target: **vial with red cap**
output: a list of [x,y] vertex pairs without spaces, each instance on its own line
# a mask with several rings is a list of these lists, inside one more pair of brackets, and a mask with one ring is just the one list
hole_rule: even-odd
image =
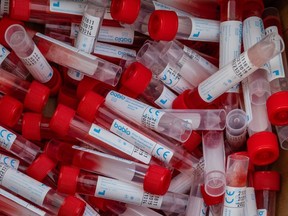
[[59,104],[56,109],[52,118],[50,122],[50,127],[52,130],[60,135],[65,136],[69,135],[80,141],[84,142],[90,146],[99,150],[113,155],[117,155],[124,158],[133,160],[137,160],[147,164],[151,161],[151,155],[150,155],[142,150],[121,138],[105,129],[97,124],[91,123],[77,115],[74,110],[64,105]]
[[[285,73],[287,66],[287,60],[285,52],[283,52],[282,55],[278,55],[269,62],[271,70],[270,74],[268,76],[270,83],[271,94],[268,99],[266,104],[269,120],[273,125],[280,126],[284,126],[288,124],[287,111],[287,102],[286,98],[287,94],[287,79]],[[279,32],[280,35],[282,35],[282,31],[280,18],[278,10],[275,8],[265,8],[262,16],[263,20],[266,34],[273,32]]]
[[77,168],[68,166],[62,166],[60,172],[58,183],[58,192],[64,193],[72,195],[76,193],[103,198],[146,207],[179,213],[184,213],[186,210],[188,200],[188,196],[183,194],[177,194],[169,192],[162,196],[157,195],[148,193],[143,190],[141,186],[105,177],[98,175],[85,173]]
[[121,116],[110,109],[105,104],[105,99],[101,96],[91,91],[84,96],[80,102],[77,111],[80,116],[91,122],[95,122],[109,130],[135,146],[141,149],[161,161],[188,175],[193,175],[193,168],[198,162],[198,160],[183,149],[178,146],[182,144],[185,148],[194,149],[201,141],[201,136],[197,133],[193,133],[184,144],[176,142],[172,139],[168,140],[151,130],[140,125],[134,123],[128,119],[125,119]]
[[47,86],[51,89],[51,94],[56,94],[60,87],[62,81],[59,73],[57,69],[52,68],[38,48],[27,33],[24,27],[18,24],[15,24],[8,27],[5,33],[5,40],[14,51],[35,79],[41,83]]
[[[77,1],[65,2],[67,1],[52,1],[48,0],[44,1],[30,0],[25,0],[21,1],[15,0],[8,0],[4,2],[9,6],[3,8],[3,12],[8,14],[11,18],[24,21],[29,21],[41,23],[50,22],[59,23],[76,22],[80,23],[87,2]],[[103,4],[103,6],[107,6],[109,1],[101,1]]]
[[47,215],[48,213],[37,207],[25,201],[21,198],[16,196],[9,192],[1,188],[0,191],[0,211],[6,215],[10,216],[15,215],[29,215],[33,216],[40,215]]
[[0,182],[1,186],[29,200],[35,204],[56,215],[76,215],[82,216],[85,209],[85,203],[75,197],[71,196],[66,197],[59,194],[53,189],[38,181],[12,168],[6,166],[0,163],[0,170],[2,174]]
[[[160,53],[161,52],[156,49],[155,45],[157,46],[154,42],[152,43],[145,43],[138,52],[136,58],[136,60],[144,65],[151,70],[154,76],[158,79],[159,79],[169,88],[180,94],[187,89],[192,89],[195,87],[190,83],[191,81],[190,80],[186,80],[182,75],[182,73],[186,73],[181,71],[181,67],[177,65],[177,63],[172,60],[170,61],[166,61],[160,58],[159,57]],[[193,70],[192,67],[191,70]]]
[[203,199],[205,203],[209,209],[209,216],[221,216],[222,214],[223,208],[224,194],[223,194],[220,196],[216,196],[216,197],[208,195],[205,190],[204,185],[201,185],[201,190],[200,188],[202,195]]
[[[99,34],[100,27],[102,24],[103,19],[106,8],[98,5],[88,1],[84,9],[84,12],[75,43],[75,47],[84,52],[89,53],[89,54],[93,52],[94,46],[96,41]],[[79,81],[79,80],[83,79],[83,74],[82,74],[78,71],[73,70],[69,69],[67,73],[71,78]]]
[[132,182],[142,186],[145,191],[153,194],[162,195],[166,193],[169,187],[171,179],[171,171],[164,167],[156,165],[157,164],[146,165],[135,162],[106,154],[93,150],[77,146],[72,147],[76,150],[73,156],[72,165],[79,168],[79,169],[108,176],[116,179],[128,182]]
[[[264,38],[246,51],[241,54],[241,55],[212,75],[199,84],[197,90],[186,90],[175,99],[173,103],[173,108],[200,108],[206,107],[212,102],[232,87],[247,77],[261,67],[268,61],[283,51],[284,47],[283,41],[281,37],[277,34],[271,33]],[[279,42],[281,45],[279,48]],[[262,54],[265,53],[266,55]]]
[[226,180],[227,184],[226,184],[224,200],[223,216],[233,215],[234,216],[244,216],[246,193],[246,186],[248,167],[249,163],[249,159],[247,156],[239,155],[229,155],[228,158],[226,168]]
[[130,64],[123,73],[120,82],[120,87],[118,92],[130,97],[139,99],[143,99],[149,103],[157,106],[163,108],[172,108],[172,103],[177,96],[159,80],[153,77],[151,70],[150,70],[142,64],[138,62],[133,62],[135,63]]
[[23,107],[35,112],[42,112],[47,102],[50,95],[50,91],[48,87],[45,86],[37,81],[32,81],[31,83],[20,78],[0,68],[0,81],[1,85],[0,90],[3,93],[11,96],[23,102]]
[[23,79],[25,79],[29,78],[29,72],[14,52],[11,52],[2,45],[0,43],[0,53],[1,51],[0,58],[0,62],[1,68],[12,73],[17,76]]
[[280,174],[276,171],[258,171],[254,173],[254,185],[256,196],[257,205],[258,211],[258,215],[269,216],[275,216],[276,214],[276,203],[277,193],[280,189]]
[[87,196],[87,200],[88,200],[90,204],[96,207],[102,211],[108,214],[112,214],[124,216],[132,216],[130,215],[139,216],[143,215],[156,216],[160,216],[162,215],[153,210],[149,208],[141,206],[137,206],[132,204],[123,203],[105,199],[97,197]]
[[148,25],[148,29],[150,37],[155,40],[159,40],[170,41],[174,39],[181,39],[199,41],[219,42],[219,31],[220,33],[219,25],[219,21],[200,18],[189,16],[179,16],[175,11],[155,10],[150,16]]
[[[220,30],[219,53],[219,68],[221,68],[232,61],[232,60],[236,58],[241,54],[242,34],[242,0],[220,0]],[[239,104],[239,91],[240,85],[236,83],[236,85],[226,92],[224,97],[222,101],[222,105],[226,110],[227,112],[235,108],[238,108]]]

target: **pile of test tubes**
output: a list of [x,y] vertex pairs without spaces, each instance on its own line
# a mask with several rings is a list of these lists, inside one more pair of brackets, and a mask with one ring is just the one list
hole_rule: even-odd
[[280,186],[280,174],[271,167],[279,158],[280,151],[288,150],[288,92],[287,61],[279,14],[277,8],[265,7],[262,0],[215,0],[211,1],[129,0],[0,0],[0,11],[0,214],[10,216],[20,215],[99,216],[162,216],[276,216],[276,199]]

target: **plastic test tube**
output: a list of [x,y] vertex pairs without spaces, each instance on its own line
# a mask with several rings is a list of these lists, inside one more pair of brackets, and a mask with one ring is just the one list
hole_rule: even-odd
[[131,120],[138,124],[140,124],[157,132],[172,138],[181,142],[185,142],[189,137],[191,133],[191,125],[185,121],[174,116],[168,113],[162,111],[149,105],[119,93],[115,91],[110,91],[105,98],[105,105],[114,111],[118,114],[125,118],[131,118]]
[[108,155],[100,152],[77,146],[72,147],[76,150],[73,157],[72,165],[86,171],[100,173],[100,174],[131,183],[131,182],[136,183],[142,186],[145,191],[153,194],[162,195],[166,193],[170,184],[171,178],[171,172],[169,169],[156,165],[149,165],[149,166],[120,158]]
[[162,215],[158,213],[149,208],[141,206],[138,206],[131,204],[122,203],[97,197],[87,196],[88,201],[94,206],[95,206],[101,210],[106,213],[114,213],[115,215],[124,216],[132,216],[130,215],[137,216],[142,216],[146,215],[153,216],[160,216]]
[[152,77],[152,72],[145,66],[138,62],[133,62],[135,63],[130,64],[123,73],[121,78],[119,92],[125,95],[129,96],[133,98],[143,97],[145,101],[151,104],[154,104],[159,107],[164,108],[172,108],[172,102],[177,96],[159,80]]
[[[149,129],[125,119],[121,116],[110,109],[105,105],[105,99],[101,96],[91,91],[85,94],[78,106],[77,113],[82,117],[91,122],[95,122],[100,125],[106,128],[117,135],[143,150],[144,151],[163,162],[190,176],[193,174],[193,168],[198,164],[198,160],[182,148],[176,146],[182,143],[175,143],[175,141],[168,140]],[[188,139],[187,146],[195,146],[194,136],[190,135],[192,140]]]
[[245,156],[241,155],[229,155],[227,160],[226,171],[226,180],[227,184],[225,189],[226,191],[224,199],[224,203],[223,216],[231,215],[240,216],[244,216],[246,190],[247,175],[249,162],[249,158]]
[[188,196],[183,194],[179,194],[167,192],[165,195],[161,196],[150,194],[146,192],[139,186],[134,184],[130,184],[122,181],[92,174],[85,173],[74,167],[62,166],[60,172],[58,183],[58,191],[62,193],[71,194],[71,195],[76,193],[103,198],[146,207],[179,213],[185,212],[187,206]]
[[[174,100],[173,104],[174,108],[176,108],[184,105],[189,108],[199,108],[207,106],[213,101],[236,84],[244,79],[255,71],[276,55],[283,51],[284,45],[282,38],[278,34],[272,33],[264,38],[256,44],[243,53],[238,57],[205,80],[199,84],[197,90],[193,91],[186,90]],[[279,48],[279,42],[281,45]]]
[[74,110],[64,105],[59,104],[56,109],[52,118],[50,122],[50,128],[55,132],[63,136],[69,135],[80,141],[84,142],[90,146],[104,152],[111,154],[117,155],[124,158],[135,160],[135,159],[149,165],[152,156],[137,147],[101,127],[96,124],[91,123],[78,116]]
[[169,63],[171,62],[176,64],[181,67],[180,74],[181,76],[191,84],[195,87],[197,87],[199,83],[206,79],[207,78],[216,71],[212,70],[207,70],[207,68],[202,66],[198,61],[196,61],[187,54],[175,43],[171,42],[168,43],[158,43],[158,46],[156,46],[160,52],[160,53],[159,57],[164,61]]
[[14,52],[11,52],[4,47],[4,46],[0,44],[0,64],[3,69],[12,73],[20,78],[25,79],[27,79],[30,73],[27,70],[23,64]]
[[46,212],[33,205],[14,195],[0,188],[0,212],[1,212],[8,216],[19,215],[40,216],[38,215],[45,216],[51,215]]
[[151,15],[149,19],[148,28],[149,34],[152,39],[156,40],[160,40],[169,41],[175,39],[181,39],[199,41],[219,42],[219,36],[220,30],[219,26],[220,22],[215,20],[211,20],[200,18],[193,17],[189,16],[178,16],[174,11],[155,10]]
[[51,67],[43,55],[27,33],[23,26],[15,24],[8,27],[5,33],[5,40],[14,51],[21,60],[26,67],[34,78],[41,83],[43,83],[51,89],[51,94],[56,94],[60,87],[62,81],[59,73],[56,69]]
[[[268,99],[266,103],[269,120],[273,125],[279,126],[283,126],[288,124],[287,111],[287,101],[285,100],[287,93],[288,87],[288,81],[286,72],[288,67],[287,62],[286,53],[284,52],[280,55],[273,58],[270,62],[271,73],[270,74],[270,87],[272,95]],[[262,15],[266,33],[273,32],[279,32],[280,35],[282,35],[281,23],[279,13],[276,8],[266,8]]]
[[[3,187],[8,189],[21,196],[26,198],[37,205],[42,207],[50,212],[54,214],[63,215],[77,215],[81,216],[85,209],[85,203],[78,199],[72,196],[65,197],[59,194],[51,188],[40,182],[12,168],[6,166],[0,163],[0,170],[2,174],[0,183]],[[37,191],[37,193],[34,192]]]
[[204,168],[204,186],[206,193],[212,196],[219,196],[223,194],[225,190],[226,181],[225,178],[225,158],[224,143],[223,132],[215,131],[208,131],[203,134],[203,140],[202,142],[203,146]]
[[29,82],[21,79],[10,73],[0,68],[0,91],[5,94],[9,95],[18,99],[18,100],[23,102],[24,107],[32,111],[37,112],[42,112],[43,109],[46,104],[50,94],[50,90],[47,87],[36,81],[32,81],[32,83]]
[[[102,25],[102,21],[104,17],[105,9],[104,7],[99,6],[96,4],[89,2],[87,2],[82,19],[77,37],[75,43],[75,47],[84,52],[89,53],[89,54],[93,52],[94,46],[98,36],[100,27]],[[83,79],[83,74],[77,71],[70,69],[69,69],[67,73],[70,77],[76,80],[80,80]]]
[[[80,23],[84,11],[85,5],[88,3],[85,1],[81,1],[73,0],[68,2],[64,0],[56,1],[44,0],[46,1],[28,0],[22,1],[20,2],[16,0],[7,0],[9,6],[10,3],[10,8],[8,7],[4,12],[9,14],[10,17],[17,20],[29,21],[29,20],[38,22],[43,23],[43,22],[62,23],[76,22]],[[108,1],[100,1],[96,1],[103,3],[103,6],[107,6]]]
[[239,149],[244,145],[246,141],[247,131],[247,125],[248,125],[246,113],[243,110],[239,109],[234,109],[230,111],[229,112],[226,117],[226,139],[230,146],[233,151],[237,151]]
[[190,196],[186,213],[186,216],[202,215],[206,215],[207,207],[207,206],[204,202],[201,191],[201,187],[203,183],[203,170],[200,170],[197,174],[199,175],[194,175],[194,180],[192,186],[191,184]]
[[191,84],[181,76],[181,68],[175,63],[171,61],[164,61],[160,58],[159,57],[160,54],[154,46],[154,43],[145,43],[137,53],[136,60],[144,65],[151,70],[154,75],[157,79],[159,79],[167,86],[179,94],[188,89],[192,89],[194,88],[192,84]]
[[256,196],[258,212],[258,215],[269,216],[275,216],[276,214],[276,199],[277,195],[276,194],[280,189],[280,175],[278,172],[274,171],[258,171],[254,173],[254,184]]
[[[227,64],[229,64],[232,60],[236,58],[241,54],[242,34],[242,4],[243,4],[241,0],[225,0],[221,1],[220,8],[221,12],[220,15],[220,30],[219,53],[219,68],[221,68]],[[226,92],[224,100],[222,105],[224,106],[227,112],[233,109],[238,108],[239,104],[239,89],[240,85],[238,84]]]
[[86,53],[76,48],[57,40],[37,32],[33,39],[45,57],[50,61],[65,67],[76,70],[81,72],[85,75],[101,81],[113,86],[116,86],[120,78],[122,71],[121,67]]
[[164,112],[169,113],[175,116],[188,122],[192,125],[192,130],[224,130],[225,126],[225,122],[226,114],[225,110],[221,109],[207,109],[203,110],[199,109],[163,109]]
[[[251,114],[251,106],[257,105],[261,105],[266,104],[266,100],[271,94],[270,90],[270,86],[266,76],[271,72],[268,66],[263,64],[263,67],[259,68],[251,75],[247,79],[243,80],[242,85],[246,112],[249,117],[249,122],[253,118],[253,114]],[[245,51],[255,44],[265,36],[264,26],[261,17],[264,8],[263,1],[256,1],[246,0],[243,5],[243,46]],[[277,46],[281,46],[280,44],[274,44]]]

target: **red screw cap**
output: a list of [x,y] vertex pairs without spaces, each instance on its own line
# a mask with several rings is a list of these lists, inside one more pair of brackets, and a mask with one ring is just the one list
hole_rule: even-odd
[[274,171],[259,171],[254,173],[254,186],[255,190],[264,190],[279,191],[280,189],[280,175],[278,172]]
[[139,62],[135,62],[129,65],[129,66],[122,75],[121,81],[121,85],[119,91],[121,93],[133,98],[137,98],[140,94],[142,94],[149,84],[152,78],[152,72],[146,67],[140,63]]
[[15,126],[20,118],[23,110],[23,106],[22,103],[10,96],[6,95],[5,95],[1,98],[0,103],[0,123],[5,125],[11,127]]
[[58,214],[58,216],[82,216],[84,213],[86,205],[85,202],[77,198],[72,196],[69,196],[65,198],[64,202],[60,208]]
[[249,138],[247,142],[247,149],[249,156],[251,160],[255,165],[262,166],[270,164],[274,162],[278,159],[279,155],[279,149],[278,145],[277,136],[273,133],[268,131],[265,131],[257,133],[254,134],[250,137]]
[[68,133],[71,121],[75,115],[75,111],[72,109],[64,105],[60,104],[59,104],[56,109],[53,116],[52,116],[49,127],[50,125],[51,130],[62,136],[66,136]]
[[266,103],[269,121],[271,122],[271,124],[279,126],[287,125],[288,123],[288,91],[281,91],[271,95],[268,99]]
[[151,14],[148,25],[148,29],[150,37],[155,40],[160,40],[169,41],[173,40],[176,36],[178,29],[178,17],[176,13],[174,11],[156,10]]
[[160,195],[164,195],[167,191],[170,185],[171,180],[172,176],[171,171],[168,169],[167,168],[156,165],[150,165],[146,173],[143,184],[144,190],[150,193]]
[[138,16],[141,6],[141,1],[139,0],[112,0],[111,3],[110,10],[112,18],[117,21],[125,23],[130,24],[134,23]]
[[47,175],[50,171],[56,167],[56,162],[52,161],[47,155],[43,154],[40,155],[40,156],[33,161],[31,165],[27,168],[26,173],[26,174],[35,179],[39,181],[42,181]]
[[50,89],[42,84],[36,81],[33,81],[30,86],[24,100],[24,107],[32,111],[40,113],[43,109],[47,102],[50,95]]
[[74,167],[66,166],[62,166],[59,175],[57,189],[60,193],[63,193],[73,195],[76,193],[77,182],[78,176],[80,172],[80,169]]
[[11,2],[10,0],[10,9],[9,16],[14,19],[19,20],[28,21],[30,17],[30,0],[22,0],[20,1],[16,0],[12,0]]

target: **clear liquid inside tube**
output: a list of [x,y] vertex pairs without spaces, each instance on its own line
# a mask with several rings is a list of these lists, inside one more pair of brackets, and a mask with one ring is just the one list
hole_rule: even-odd
[[20,57],[24,58],[30,56],[34,49],[34,45],[35,46],[32,40],[28,35],[26,32],[26,30],[20,25],[12,25],[6,30],[5,35],[5,39],[6,41],[10,46],[17,54]]

